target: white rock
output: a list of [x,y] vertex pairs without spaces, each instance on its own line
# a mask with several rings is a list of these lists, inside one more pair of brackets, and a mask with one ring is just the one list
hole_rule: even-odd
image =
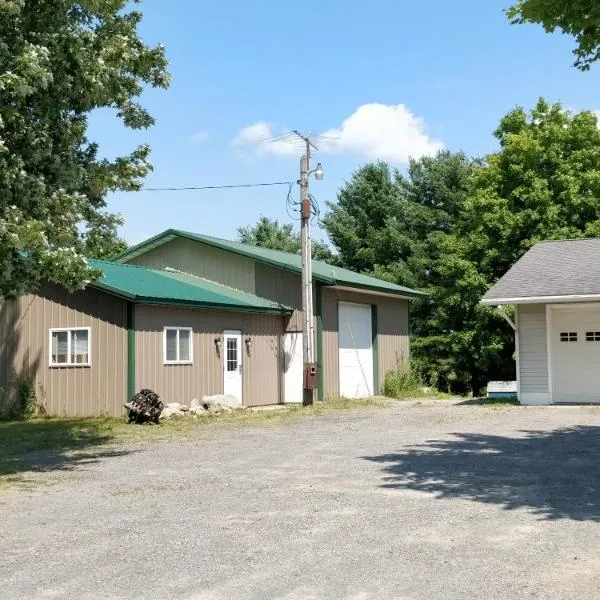
[[169,403],[165,406],[174,410],[177,410],[185,412],[189,410],[190,409],[186,406],[176,402],[174,403]]
[[163,408],[159,419],[173,419],[185,417],[186,412],[174,408],[167,406]]
[[231,395],[221,394],[209,396],[203,396],[202,401],[203,404],[209,405],[213,403],[219,404],[223,406],[226,406],[232,409],[238,408],[242,407],[240,401],[235,397]]

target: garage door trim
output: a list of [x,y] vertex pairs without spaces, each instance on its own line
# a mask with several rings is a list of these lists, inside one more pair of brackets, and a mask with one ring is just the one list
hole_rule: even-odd
[[[355,397],[373,396],[375,380],[374,376],[375,360],[373,342],[373,318],[372,305],[365,303],[339,301],[337,306],[338,314],[338,356],[339,390],[340,396]],[[368,347],[365,329],[361,333],[365,336],[358,344],[358,348],[354,345],[356,341],[353,336],[360,334],[360,328],[354,331],[350,331],[351,342],[345,346],[342,341],[345,336],[343,330],[342,312],[344,307],[364,310],[365,321],[361,324],[369,326],[368,339]],[[342,353],[344,349],[351,352],[345,355],[345,359],[350,358],[351,363],[357,362],[352,367],[353,371],[360,370],[360,376],[354,381],[348,376],[348,372],[344,372],[344,366],[342,362]],[[357,389],[351,393],[344,393],[350,388],[346,386],[353,386]]]
[[[594,309],[600,312],[600,303],[595,303],[588,302],[584,303],[572,303],[546,304],[546,335],[547,349],[548,371],[548,387],[551,403],[559,403],[565,401],[558,397],[557,390],[557,370],[555,366],[556,353],[555,348],[556,341],[560,332],[556,330],[555,315],[560,311],[573,310],[582,311]],[[585,343],[585,333],[582,327],[582,322],[576,326],[579,338],[582,343]],[[568,400],[564,402],[575,404],[578,402]],[[583,313],[576,315],[583,320]],[[598,394],[600,400],[600,383]],[[587,402],[583,398],[582,403]]]

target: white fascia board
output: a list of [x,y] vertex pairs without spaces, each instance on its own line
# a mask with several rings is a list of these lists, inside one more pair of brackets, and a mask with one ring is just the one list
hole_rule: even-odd
[[511,298],[503,298],[481,299],[480,304],[495,306],[510,304],[523,304],[546,303],[552,303],[571,302],[575,301],[580,302],[596,302],[600,300],[600,294],[587,294],[583,295],[544,296],[521,297]]

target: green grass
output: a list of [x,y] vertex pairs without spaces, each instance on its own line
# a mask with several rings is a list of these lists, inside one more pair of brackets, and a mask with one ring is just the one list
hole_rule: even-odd
[[79,464],[95,461],[104,456],[116,455],[133,451],[119,447],[137,443],[187,439],[224,428],[239,426],[270,426],[294,419],[323,415],[334,411],[351,409],[383,407],[389,405],[386,400],[375,398],[360,400],[337,399],[316,403],[311,407],[291,406],[273,410],[244,410],[162,422],[158,425],[136,425],[126,423],[124,419],[106,418],[55,418],[0,422],[0,488],[16,485],[34,485],[38,478],[34,474],[51,473],[59,479]]

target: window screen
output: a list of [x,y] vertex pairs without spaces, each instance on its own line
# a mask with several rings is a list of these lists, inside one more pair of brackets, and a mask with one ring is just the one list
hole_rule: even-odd
[[88,358],[89,344],[89,332],[86,330],[75,330],[71,332],[71,363],[76,364],[85,364],[89,362]]
[[180,361],[188,361],[191,359],[190,350],[191,333],[189,329],[178,329],[179,337],[179,357],[178,357]]
[[592,341],[590,342],[600,341],[600,331],[587,331],[586,334],[586,341]]
[[577,342],[577,332],[561,332],[560,335],[560,341],[563,342]]

